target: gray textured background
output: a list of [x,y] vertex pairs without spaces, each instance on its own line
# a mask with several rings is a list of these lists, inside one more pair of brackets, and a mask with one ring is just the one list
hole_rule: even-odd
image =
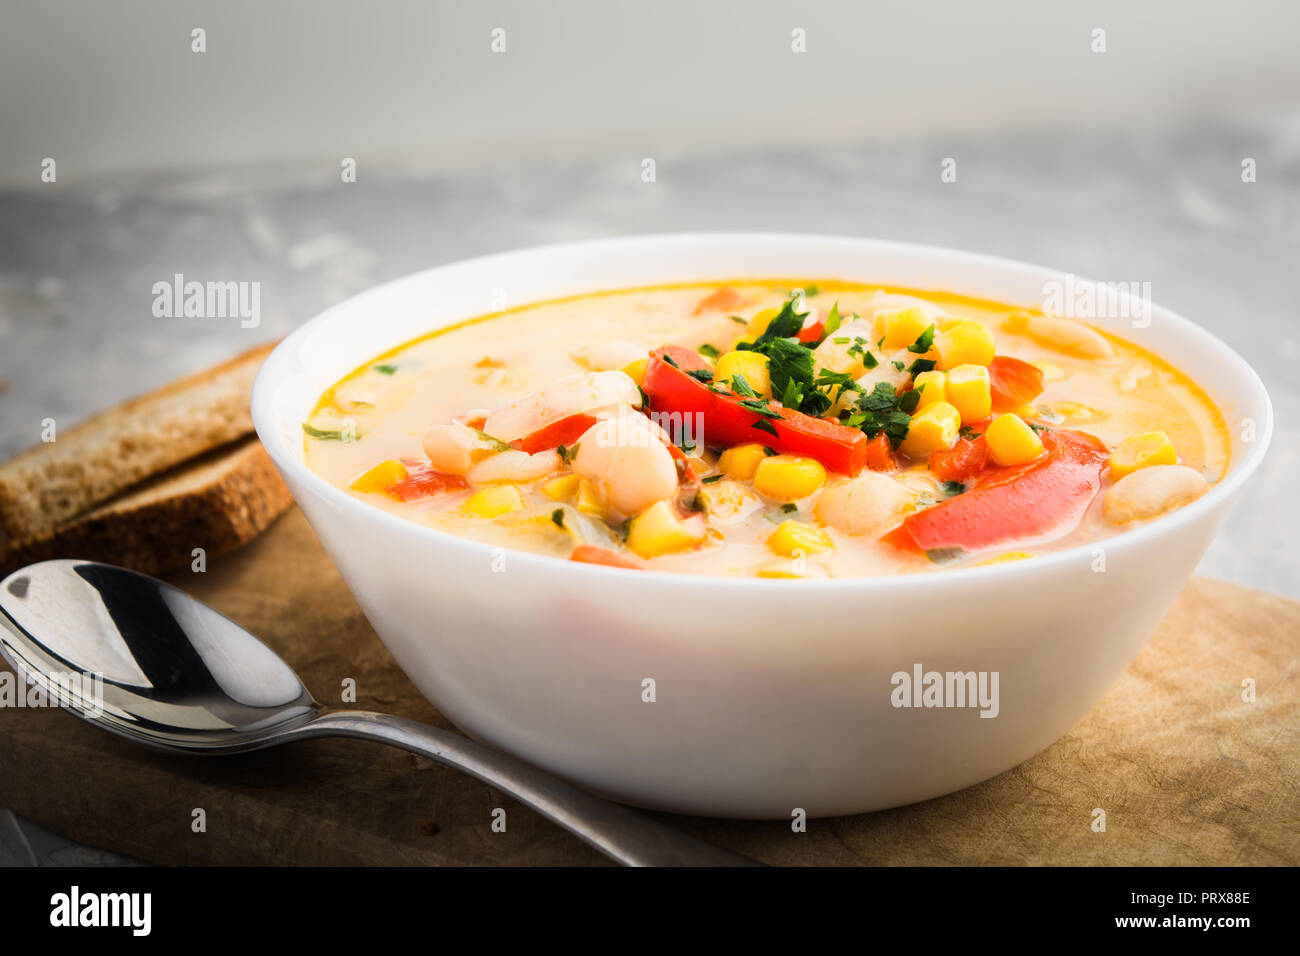
[[[228,14],[208,3],[177,4],[154,16],[131,2],[110,26],[89,6],[13,4],[0,31],[0,181],[0,289],[0,457],[37,440],[43,417],[63,423],[288,330],[337,300],[376,282],[470,255],[566,239],[694,229],[787,230],[881,237],[971,248],[1113,281],[1150,281],[1155,300],[1198,321],[1236,348],[1261,373],[1275,404],[1278,427],[1266,466],[1201,566],[1202,573],[1300,598],[1295,477],[1300,468],[1300,331],[1294,291],[1300,251],[1300,72],[1280,51],[1295,38],[1296,5],[1260,4],[1249,15],[1172,18],[1191,5],[1157,5],[1169,19],[1102,6],[1114,53],[1101,63],[1078,53],[1093,15],[1016,11],[995,28],[952,3],[930,49],[916,49],[928,22],[888,5],[843,30],[847,8],[830,3],[803,17],[775,1],[750,21],[726,4],[683,33],[658,17],[643,30],[580,3],[582,17],[538,16],[513,3],[433,21],[428,43],[396,42],[402,60],[446,48],[441,85],[405,86],[379,37],[406,35],[384,3],[356,46],[339,39],[356,19],[302,27],[348,53],[353,85],[322,85],[330,57],[297,63],[320,81],[276,80],[285,63],[253,83],[273,51],[302,62],[287,13],[262,24],[247,8]],[[151,285],[178,272],[195,279],[260,281],[263,324],[245,331],[232,319],[155,319]],[[242,87],[186,75],[189,53],[147,56],[141,45],[169,43],[195,17],[230,18],[222,41],[271,33],[224,67]],[[0,813],[0,863],[113,861]],[[493,17],[506,18],[521,54],[492,79],[462,45],[480,49]],[[824,57],[794,80],[762,65],[786,52],[788,24],[810,19],[810,54]],[[59,182],[38,183],[40,157],[59,156]],[[339,156],[358,157],[359,182],[340,183]],[[941,158],[957,159],[958,182],[940,183]],[[576,67],[553,44],[594,50]],[[641,183],[641,157],[657,159],[657,183]],[[550,57],[528,51],[529,35],[550,38]],[[1257,160],[1258,182],[1242,183],[1242,158]],[[393,97],[365,96],[370,77]],[[711,29],[722,38],[701,46],[698,31]]]

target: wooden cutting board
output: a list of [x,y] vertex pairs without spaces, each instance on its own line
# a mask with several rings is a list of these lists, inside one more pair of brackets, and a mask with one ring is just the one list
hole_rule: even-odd
[[[810,821],[806,833],[793,833],[789,824],[665,817],[704,838],[772,864],[1022,864],[1271,865],[1300,863],[1300,603],[1206,579],[1194,579],[1146,648],[1106,699],[1064,738],[1020,767],[967,790],[918,805],[867,815]],[[81,842],[164,864],[600,864],[605,859],[534,813],[467,776],[391,749],[359,741],[322,740],[242,757],[194,758],[156,754],[56,710],[0,708],[0,805]],[[260,635],[297,669],[319,699],[337,701],[342,677],[356,678],[359,706],[450,727],[400,672],[365,620],[300,513],[295,508],[244,549],[212,561],[206,574],[176,574],[171,579]],[[492,832],[492,812],[506,809],[507,832]],[[195,809],[205,811],[206,833],[192,830]],[[1243,701],[1243,680],[1254,680],[1255,701]],[[1105,831],[1093,830],[1096,809],[1105,810]]]

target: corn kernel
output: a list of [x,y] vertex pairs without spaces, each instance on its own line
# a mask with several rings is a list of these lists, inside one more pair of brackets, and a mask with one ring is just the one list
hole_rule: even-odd
[[731,447],[723,451],[718,462],[719,469],[729,477],[738,480],[751,480],[761,461],[768,456],[764,446],[760,444],[746,444]]
[[635,360],[624,367],[623,370],[639,386],[643,386],[649,359],[646,357]]
[[1127,437],[1121,441],[1110,456],[1110,475],[1113,480],[1117,480],[1139,469],[1155,465],[1170,465],[1177,464],[1177,457],[1169,437],[1164,431],[1153,431]]
[[931,404],[919,409],[912,417],[907,434],[900,447],[903,453],[914,459],[924,458],[937,451],[950,449],[956,444],[961,424],[960,414],[952,404],[945,401]]
[[947,376],[943,371],[931,370],[917,375],[913,382],[913,388],[919,391],[918,409],[934,403],[947,401]]
[[784,520],[768,538],[767,543],[774,552],[784,557],[793,558],[800,554],[805,555],[833,550],[834,546],[832,540],[826,532],[809,524],[792,520]]
[[948,370],[967,364],[986,366],[993,360],[995,353],[993,335],[987,327],[976,321],[963,321],[936,335],[934,343],[938,368]]
[[526,505],[518,488],[510,484],[501,484],[481,490],[472,495],[465,503],[465,510],[478,517],[493,518],[524,509]]
[[608,513],[604,503],[595,489],[589,482],[579,479],[577,490],[576,507],[580,512],[604,518]]
[[629,523],[626,543],[631,550],[643,559],[693,547],[705,539],[706,525],[697,514],[685,519],[679,517],[667,500],[661,500],[634,517]]
[[408,470],[400,461],[391,459],[380,462],[355,479],[350,485],[352,489],[363,492],[386,492],[388,488],[408,477]]
[[777,455],[763,458],[758,464],[753,477],[754,489],[765,496],[782,500],[796,500],[810,495],[825,483],[827,473],[821,463],[814,459],[789,455]]
[[576,474],[570,473],[550,480],[541,486],[541,492],[553,500],[560,501],[570,500],[578,490],[580,479]]
[[764,333],[771,322],[782,310],[778,307],[762,309],[754,315],[749,322],[746,331],[751,341],[756,339]]
[[769,367],[769,357],[755,351],[731,351],[719,356],[713,371],[714,381],[726,384],[737,374],[741,375],[752,389],[764,398],[771,398],[772,394]]
[[957,366],[948,372],[947,401],[957,408],[963,423],[970,423],[982,421],[990,416],[992,409],[991,387],[988,369],[982,365],[967,364]]
[[794,568],[793,563],[775,563],[763,567],[757,570],[756,576],[760,578],[775,579],[797,579],[806,576]]
[[979,562],[977,566],[983,566],[994,565],[1013,561],[1029,559],[1033,557],[1032,553],[1020,551],[1013,551],[1004,553]]
[[882,310],[876,314],[876,320],[883,328],[884,340],[883,347],[887,349],[896,349],[905,348],[915,343],[918,337],[933,324],[926,312],[919,306],[896,310]]
[[995,419],[986,430],[985,437],[990,456],[996,464],[1003,466],[1019,465],[1037,458],[1043,451],[1042,440],[1022,418],[1014,414],[1004,414]]

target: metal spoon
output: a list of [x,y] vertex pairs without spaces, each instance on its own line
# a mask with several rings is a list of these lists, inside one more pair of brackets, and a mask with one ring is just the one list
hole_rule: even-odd
[[[697,840],[626,808],[591,795],[541,769],[450,732],[396,717],[370,712],[328,710],[315,701],[291,668],[251,633],[170,584],[124,569],[88,561],[56,560],[29,565],[0,581],[0,652],[18,672],[77,715],[119,735],[160,749],[213,754],[243,753],[297,740],[336,736],[362,738],[401,748],[463,771],[515,797],[612,858],[626,865],[760,865],[755,861]],[[82,680],[82,675],[101,675],[102,683]]]

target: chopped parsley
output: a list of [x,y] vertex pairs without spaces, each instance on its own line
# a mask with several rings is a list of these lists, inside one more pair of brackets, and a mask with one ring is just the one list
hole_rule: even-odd
[[971,426],[964,425],[960,428],[959,433],[960,437],[972,440],[976,439],[982,436],[983,433],[975,431]]
[[950,497],[962,494],[966,489],[965,484],[959,481],[944,481],[941,486],[945,494]]
[[854,410],[842,419],[842,423],[850,427],[860,428],[869,438],[873,438],[883,431],[893,446],[897,447],[904,439],[910,426],[911,414],[916,408],[920,398],[920,391],[913,389],[900,394],[887,382],[877,382],[872,392],[860,396],[854,406]]
[[946,563],[964,558],[966,554],[965,550],[960,547],[948,547],[942,548],[927,549],[925,553],[928,559],[935,563]]
[[733,392],[740,396],[751,399],[756,399],[760,396],[748,383],[743,374],[737,373],[730,379],[729,384]]
[[779,433],[774,426],[764,419],[760,419],[752,423],[751,427],[769,433],[775,437],[779,437]]
[[842,317],[838,309],[838,302],[832,304],[824,324],[824,333],[823,337],[831,335],[839,328],[842,323]]
[[551,513],[550,517],[553,523],[558,527],[562,529],[565,527],[564,516],[564,512],[563,508],[556,508]]
[[936,364],[934,360],[918,358],[908,367],[907,371],[914,376],[933,370]]
[[719,356],[719,350],[711,344],[705,343],[698,347],[698,352],[708,358],[716,360]]
[[908,351],[918,354],[923,354],[929,351],[932,346],[935,333],[935,327],[932,323],[927,329],[920,334],[913,344],[908,346]]
[[302,428],[306,435],[321,440],[332,440],[347,443],[357,440],[361,436],[352,429],[330,430],[316,428],[308,423],[303,423]]
[[687,375],[699,381],[708,383],[713,381],[713,372],[709,369],[696,369],[686,372]]
[[390,376],[394,374],[399,369],[397,365],[385,363],[373,366],[373,370],[385,375]]
[[711,484],[720,481],[723,476],[724,475],[719,474],[703,477],[701,480],[701,484]]
[[494,451],[506,451],[513,450],[513,446],[492,436],[481,430],[471,426],[467,426],[483,441],[491,446]]

